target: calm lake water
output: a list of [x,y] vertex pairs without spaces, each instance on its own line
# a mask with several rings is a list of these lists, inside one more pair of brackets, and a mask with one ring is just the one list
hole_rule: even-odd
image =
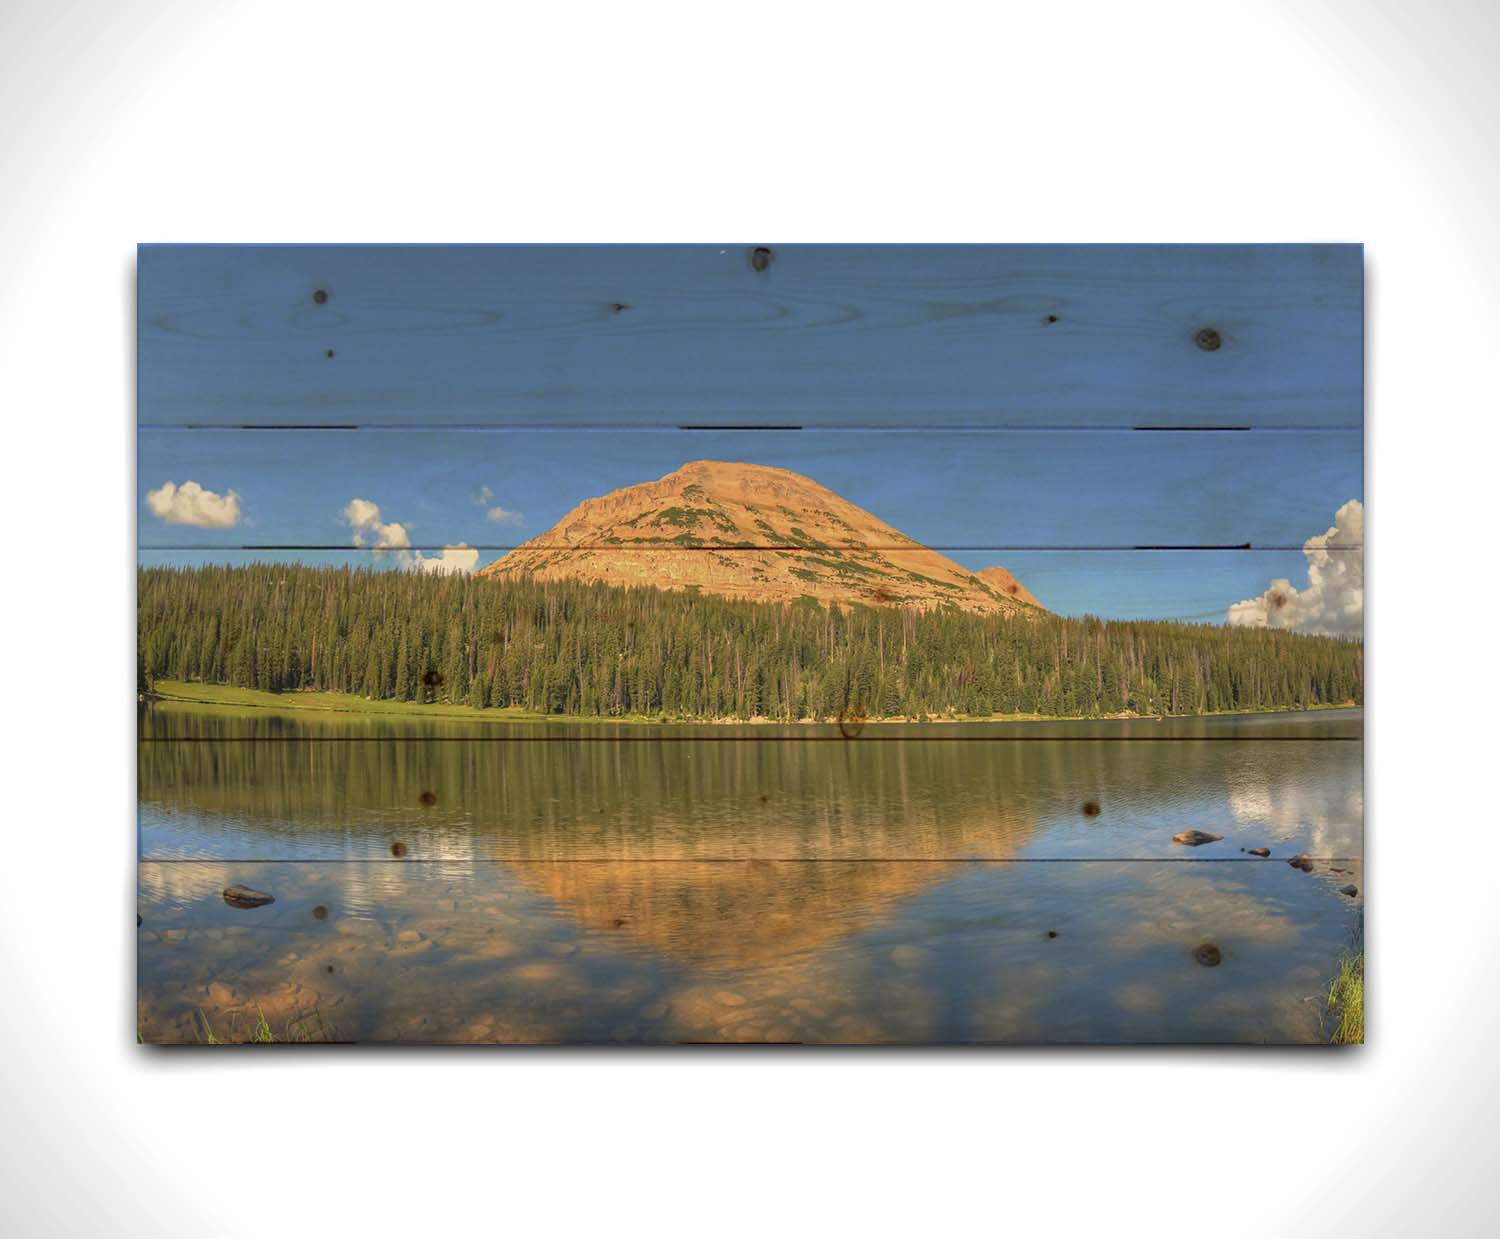
[[[801,729],[564,726],[234,712],[159,702],[142,710],[139,767],[139,1028],[147,1042],[196,1041],[204,1017],[219,1036],[243,1035],[262,1013],[279,1036],[291,1025],[357,1041],[791,1041],[814,1042],[1323,1041],[1322,1000],[1340,952],[1358,941],[1362,904],[1362,710],[1190,720],[1072,723]],[[241,910],[220,897],[231,883],[272,893],[274,904]],[[1196,849],[1170,842],[1189,827],[1225,836]],[[1219,947],[1218,966],[1202,966],[1193,953],[1205,941]],[[1284,863],[1304,851],[1316,860],[1310,874]]]

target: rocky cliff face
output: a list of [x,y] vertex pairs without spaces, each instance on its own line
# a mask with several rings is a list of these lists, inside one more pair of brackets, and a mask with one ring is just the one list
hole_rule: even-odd
[[584,501],[548,531],[482,569],[483,576],[531,575],[539,579],[578,579],[673,589],[695,588],[726,597],[769,602],[811,597],[819,601],[932,608],[947,605],[979,613],[1018,614],[1041,604],[1002,567],[974,573],[916,541],[810,479],[787,470],[744,463],[694,461],[661,478]]

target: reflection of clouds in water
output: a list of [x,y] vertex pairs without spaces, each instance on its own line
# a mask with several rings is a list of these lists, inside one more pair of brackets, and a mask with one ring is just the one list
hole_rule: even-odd
[[1339,744],[1339,761],[1328,761],[1322,745],[1311,746],[1313,753],[1294,770],[1275,780],[1274,785],[1251,765],[1231,771],[1228,802],[1231,813],[1242,827],[1258,828],[1266,834],[1268,843],[1295,842],[1298,849],[1315,856],[1356,856],[1362,854],[1364,812],[1361,762],[1357,746]]
[[[1323,883],[1276,863],[1221,866],[1112,863],[946,866],[889,863],[890,874],[853,883],[831,883],[828,863],[801,863],[770,874],[822,907],[802,919],[832,919],[836,931],[810,937],[788,921],[781,935],[766,926],[754,951],[727,950],[725,938],[748,928],[741,902],[760,903],[764,889],[714,876],[684,883],[683,865],[623,866],[634,878],[555,892],[504,865],[142,865],[141,1025],[148,1040],[191,1040],[193,1014],[201,1006],[218,1032],[263,1010],[275,1029],[315,1012],[342,1036],[366,1040],[489,1041],[799,1041],[823,1043],[958,1041],[1317,1040],[1317,1012],[1302,1001],[1320,988],[1347,933],[1349,906]],[[246,913],[225,907],[218,892],[232,880],[274,892],[276,904]],[[1192,948],[1205,939],[1221,945],[1225,963],[1210,970],[1193,963]],[[617,925],[615,895],[625,893],[638,923]],[[311,915],[319,902],[331,910],[324,921]]]
[[1285,944],[1295,939],[1298,927],[1279,903],[1266,899],[1263,891],[1254,892],[1239,880],[1223,878],[1206,867],[1194,867],[1181,874],[1157,875],[1139,891],[1121,896],[1114,901],[1114,913],[1123,923],[1111,936],[1110,945],[1115,951],[1132,952],[1167,943],[1188,947],[1208,938],[1224,946],[1233,943]]

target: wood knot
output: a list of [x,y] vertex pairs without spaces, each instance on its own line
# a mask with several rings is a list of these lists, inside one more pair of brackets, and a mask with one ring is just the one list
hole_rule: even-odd
[[390,849],[391,855],[396,858],[404,858],[408,852],[406,846],[403,842],[397,841],[391,844]]
[[329,300],[329,294],[327,290],[320,288],[312,292],[312,299],[315,304],[323,305]]
[[765,272],[773,261],[773,253],[769,247],[754,247],[750,254],[750,265],[755,272]]
[[1219,332],[1212,328],[1206,327],[1201,329],[1194,335],[1194,343],[1201,349],[1205,351],[1217,351],[1221,346],[1222,340]]

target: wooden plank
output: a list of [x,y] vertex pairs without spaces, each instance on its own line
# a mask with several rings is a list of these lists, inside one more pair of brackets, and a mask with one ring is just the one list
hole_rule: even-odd
[[763,265],[747,245],[615,246],[145,246],[138,258],[138,408],[143,425],[670,425],[1255,426],[1359,426],[1363,406],[1362,249],[1351,245],[772,246]]
[[[141,864],[137,968],[141,1040],[154,1044],[248,1037],[263,1019],[276,1040],[587,1043],[648,1042],[961,1043],[1326,1042],[1321,999],[1328,961],[1344,949],[1357,903],[1336,890],[1348,877],[1320,864],[1308,875],[1279,862],[1188,864],[1165,862],[994,863],[828,862],[643,863],[602,866],[554,862],[395,864],[230,864]],[[274,892],[275,903],[251,910],[228,907],[219,892],[233,882]]]
[[[815,430],[775,432],[595,431],[371,431],[141,430],[138,440],[138,521],[142,548],[335,547],[376,540],[380,533],[351,527],[348,505],[356,499],[377,505],[380,522],[397,525],[408,546],[433,549],[455,544],[500,549],[542,536],[582,501],[673,474],[682,492],[692,480],[674,472],[695,461],[747,463],[739,498],[771,509],[734,528],[696,527],[692,494],[655,502],[650,521],[680,509],[679,523],[650,533],[722,546],[788,546],[775,510],[789,503],[827,510],[840,498],[911,539],[934,549],[1222,546],[1298,547],[1330,526],[1337,507],[1363,495],[1362,431],[1138,432]],[[234,506],[207,517],[175,511],[163,498],[191,481]],[[756,465],[789,470],[814,484],[793,501],[776,495],[782,479],[753,471]],[[544,545],[577,546],[576,537],[558,531]],[[839,542],[858,545],[861,536],[849,531]],[[639,535],[620,529],[624,547]]]
[[[1097,616],[1117,620],[1156,620],[1198,624],[1223,624],[1232,605],[1264,593],[1272,580],[1287,579],[1298,585],[1306,584],[1307,558],[1301,549],[1167,550],[1005,550],[948,551],[946,557],[973,571],[1002,567],[1045,609],[1060,616]],[[378,571],[403,571],[393,556],[369,548],[286,552],[271,552],[232,548],[208,550],[141,550],[138,560],[143,568],[189,569],[204,564],[240,568],[271,562],[292,562],[310,567]],[[764,553],[737,550],[714,551],[710,569],[731,576],[718,557],[731,561],[757,559]],[[640,547],[632,553],[649,579],[653,561],[671,554]],[[790,552],[789,564],[802,565],[823,556],[800,549]],[[869,583],[869,602],[877,605],[878,580]],[[477,561],[484,564],[504,552],[490,550]],[[587,576],[588,560],[581,561],[577,570]],[[820,576],[828,573],[820,563],[811,566]],[[558,561],[564,566],[577,554]]]
[[1357,246],[163,247],[141,250],[138,287],[139,1004],[142,1040],[240,1039],[263,1017],[277,1038],[464,1041],[1326,1041],[1322,998],[1363,921],[1362,254]]
[[[357,724],[334,743],[309,742],[313,728],[261,743],[216,739],[143,742],[139,754],[140,848],[142,860],[561,862],[601,865],[641,862],[864,860],[906,861],[1135,859],[1260,862],[1247,849],[1266,847],[1280,860],[1306,853],[1329,861],[1362,855],[1361,753],[1358,744],[1327,742],[1346,728],[1344,719],[1301,719],[1301,740],[1209,739],[1038,739],[985,737],[875,741],[876,725],[833,745],[749,735],[675,744],[588,741],[499,743],[451,735],[443,742],[362,735]],[[1196,848],[1172,841],[1187,829],[1223,836]]]

